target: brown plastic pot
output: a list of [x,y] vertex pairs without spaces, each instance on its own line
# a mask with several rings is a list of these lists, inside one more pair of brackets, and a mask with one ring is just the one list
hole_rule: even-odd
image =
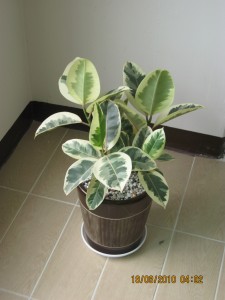
[[86,204],[86,193],[80,184],[78,188],[78,192],[84,224],[84,235],[89,245],[94,249],[102,253],[109,254],[123,254],[131,251],[138,247],[142,240],[145,233],[145,227],[152,201],[150,197],[145,192],[139,196],[122,201],[104,200],[98,208],[94,210],[89,210]]

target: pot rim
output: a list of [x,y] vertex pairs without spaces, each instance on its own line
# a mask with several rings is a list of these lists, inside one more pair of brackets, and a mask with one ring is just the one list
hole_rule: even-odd
[[90,210],[86,207],[83,205],[82,201],[80,201],[80,205],[82,205],[83,209],[84,209],[89,212],[88,213],[98,217],[98,218],[108,220],[115,221],[129,219],[135,217],[136,217],[141,214],[145,211],[148,210],[152,203],[151,202],[151,198],[149,198],[150,200],[147,206],[142,210],[135,214],[133,214],[127,217],[113,218],[109,218],[101,216],[93,212],[96,210]]
[[[107,199],[105,198],[101,204],[102,205],[106,204],[117,205],[124,205],[129,204],[135,202],[141,201],[143,198],[144,197],[149,197],[149,199],[151,199],[148,194],[144,191],[142,193],[134,197],[129,198],[125,200],[115,200]],[[87,193],[85,189],[84,190],[83,185],[82,183],[76,188],[78,188],[86,195]]]

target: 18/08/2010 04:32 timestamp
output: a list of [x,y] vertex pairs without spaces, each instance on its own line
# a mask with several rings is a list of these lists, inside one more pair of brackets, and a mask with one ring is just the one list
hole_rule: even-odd
[[171,283],[173,284],[177,283],[186,284],[192,283],[197,284],[203,284],[203,275],[182,275],[178,276],[174,275],[132,275],[131,278],[131,283],[136,284],[142,283],[155,284],[167,284]]

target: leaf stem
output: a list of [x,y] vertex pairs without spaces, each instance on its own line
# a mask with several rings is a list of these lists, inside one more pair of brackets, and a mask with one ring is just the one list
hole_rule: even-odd
[[85,117],[88,122],[88,123],[89,124],[85,123],[84,124],[89,126],[89,128],[91,124],[90,119],[88,116],[88,115],[83,105],[83,110]]
[[146,115],[146,121],[148,126],[150,126],[151,125],[152,117],[151,115]]
[[90,124],[85,122],[80,122],[83,124],[89,127],[90,127]]

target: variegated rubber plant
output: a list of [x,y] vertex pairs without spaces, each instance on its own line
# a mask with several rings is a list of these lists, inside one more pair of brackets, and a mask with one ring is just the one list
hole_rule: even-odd
[[[122,191],[129,178],[132,171],[138,172],[139,180],[147,194],[156,202],[165,208],[169,198],[169,190],[168,185],[163,175],[156,165],[156,160],[171,160],[171,155],[164,153],[166,140],[164,129],[156,127],[176,117],[201,108],[200,105],[189,103],[172,105],[174,98],[174,85],[170,73],[166,70],[159,70],[146,74],[141,70],[139,66],[131,62],[127,62],[124,67],[124,85],[100,97],[100,81],[96,68],[90,60],[82,58],[77,58],[69,63],[59,80],[59,88],[62,95],[70,101],[81,106],[87,119],[84,123],[78,115],[67,112],[59,112],[47,118],[39,127],[36,132],[36,136],[60,126],[78,123],[83,123],[89,126],[89,140],[73,139],[66,141],[62,146],[63,152],[76,160],[65,173],[64,190],[67,195],[84,181],[91,177],[87,192],[86,199],[88,207],[92,210],[98,207],[104,199],[109,189]],[[154,125],[152,125],[152,118],[154,114],[158,114]]]

